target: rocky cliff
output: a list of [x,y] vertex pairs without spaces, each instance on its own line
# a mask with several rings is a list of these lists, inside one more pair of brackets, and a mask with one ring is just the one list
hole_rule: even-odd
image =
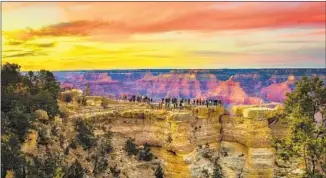
[[271,117],[273,109],[259,110],[259,117],[252,113],[256,109],[246,110],[241,110],[245,116],[230,116],[226,110],[222,107],[208,107],[201,106],[186,110],[177,110],[173,111],[146,109],[124,109],[117,111],[113,111],[103,112],[97,115],[93,114],[88,117],[82,118],[92,119],[98,126],[105,127],[105,130],[121,134],[125,136],[134,138],[137,145],[141,145],[147,143],[152,147],[154,155],[164,161],[165,177],[205,177],[204,173],[212,176],[215,163],[213,162],[218,160],[223,172],[228,177],[273,177],[274,157],[274,151],[271,147],[270,141],[272,133],[269,127],[267,118],[261,118],[262,116]]

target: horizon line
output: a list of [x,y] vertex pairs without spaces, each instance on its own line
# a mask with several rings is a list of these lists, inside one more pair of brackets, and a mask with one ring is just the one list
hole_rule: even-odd
[[[315,68],[293,67],[289,67],[287,68],[209,68],[205,69],[205,68],[200,69],[194,68],[151,68],[133,69],[81,69],[63,70],[49,70],[47,71],[56,72],[69,72],[88,71],[115,71],[134,70],[173,70],[262,70],[266,69],[271,70],[284,70],[289,69],[296,70],[294,69],[306,70],[310,69],[317,70],[322,70],[322,69],[326,70],[326,67],[322,68]],[[27,72],[31,71],[35,72],[41,70],[47,70],[45,69],[41,69],[37,70],[30,70],[24,71],[26,70],[22,70],[19,72]]]

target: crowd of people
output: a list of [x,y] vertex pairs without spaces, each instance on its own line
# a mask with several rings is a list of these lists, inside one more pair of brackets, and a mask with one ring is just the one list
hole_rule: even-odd
[[[213,99],[189,99],[182,98],[180,99],[176,98],[172,98],[166,97],[167,98],[162,98],[160,102],[158,103],[160,108],[163,108],[163,106],[166,108],[182,108],[185,106],[199,106],[203,105],[208,107],[211,106],[217,106],[222,105],[222,101],[221,100]],[[123,96],[124,101],[125,100],[128,100],[129,102],[140,103],[145,103],[150,104],[154,103],[154,99],[147,96],[132,95],[130,96]]]
[[149,97],[145,96],[140,96],[132,95],[132,96],[128,98],[127,96],[124,96],[123,100],[124,99],[128,99],[130,103],[131,102],[146,103],[148,103],[149,104],[153,102],[153,99]]
[[206,105],[207,107],[210,106],[215,106],[222,105],[222,101],[221,100],[211,99],[186,99],[180,98],[182,99],[174,98],[162,98],[161,103],[160,103],[162,106],[169,107],[177,108],[182,107],[186,105],[191,105],[195,106]]

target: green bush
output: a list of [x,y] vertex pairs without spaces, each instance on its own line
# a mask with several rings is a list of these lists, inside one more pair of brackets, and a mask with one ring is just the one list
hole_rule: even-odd
[[96,175],[97,174],[101,173],[107,170],[109,166],[108,161],[107,159],[99,155],[98,155],[96,156],[95,157],[95,161],[94,166],[95,166],[93,171]]
[[105,109],[108,108],[109,100],[105,98],[102,98],[101,106]]
[[223,178],[223,175],[221,170],[221,166],[218,164],[216,164],[214,170],[213,174],[213,178]]
[[35,115],[38,120],[40,120],[45,121],[49,119],[49,117],[46,111],[42,110],[43,109],[39,109],[35,111]]
[[64,101],[68,103],[72,101],[73,99],[73,97],[71,93],[67,93],[69,94],[65,94],[64,97]]
[[86,148],[86,150],[96,146],[97,145],[97,141],[94,135],[92,128],[88,122],[83,120],[78,120],[76,124],[77,124],[77,129],[78,135],[77,133],[77,138],[85,150]]
[[80,163],[76,160],[69,168],[66,174],[66,177],[69,178],[80,178],[84,176],[85,172],[85,171],[82,167]]
[[155,178],[164,178],[164,172],[162,167],[161,166],[160,164],[156,169],[155,172]]
[[150,161],[153,159],[153,154],[152,154],[149,146],[146,142],[144,145],[144,149],[140,150],[139,160]]
[[129,154],[127,155],[137,155],[137,154],[139,150],[137,148],[135,142],[134,144],[134,139],[132,139],[129,137],[125,144],[125,149],[124,147],[125,151]]

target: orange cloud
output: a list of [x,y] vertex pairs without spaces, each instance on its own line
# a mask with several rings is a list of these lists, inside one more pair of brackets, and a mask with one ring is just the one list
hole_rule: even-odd
[[30,33],[38,36],[49,35],[57,36],[60,35],[90,35],[113,34],[121,34],[128,35],[136,33],[153,33],[171,31],[209,31],[230,30],[285,27],[310,26],[321,26],[325,27],[326,11],[326,2],[304,2],[294,5],[290,3],[278,2],[266,2],[240,3],[232,2],[226,3],[214,2],[184,2],[180,3],[172,2],[136,2],[100,2],[84,3],[62,2],[56,5],[64,9],[66,19],[62,22],[39,29],[30,31]]

